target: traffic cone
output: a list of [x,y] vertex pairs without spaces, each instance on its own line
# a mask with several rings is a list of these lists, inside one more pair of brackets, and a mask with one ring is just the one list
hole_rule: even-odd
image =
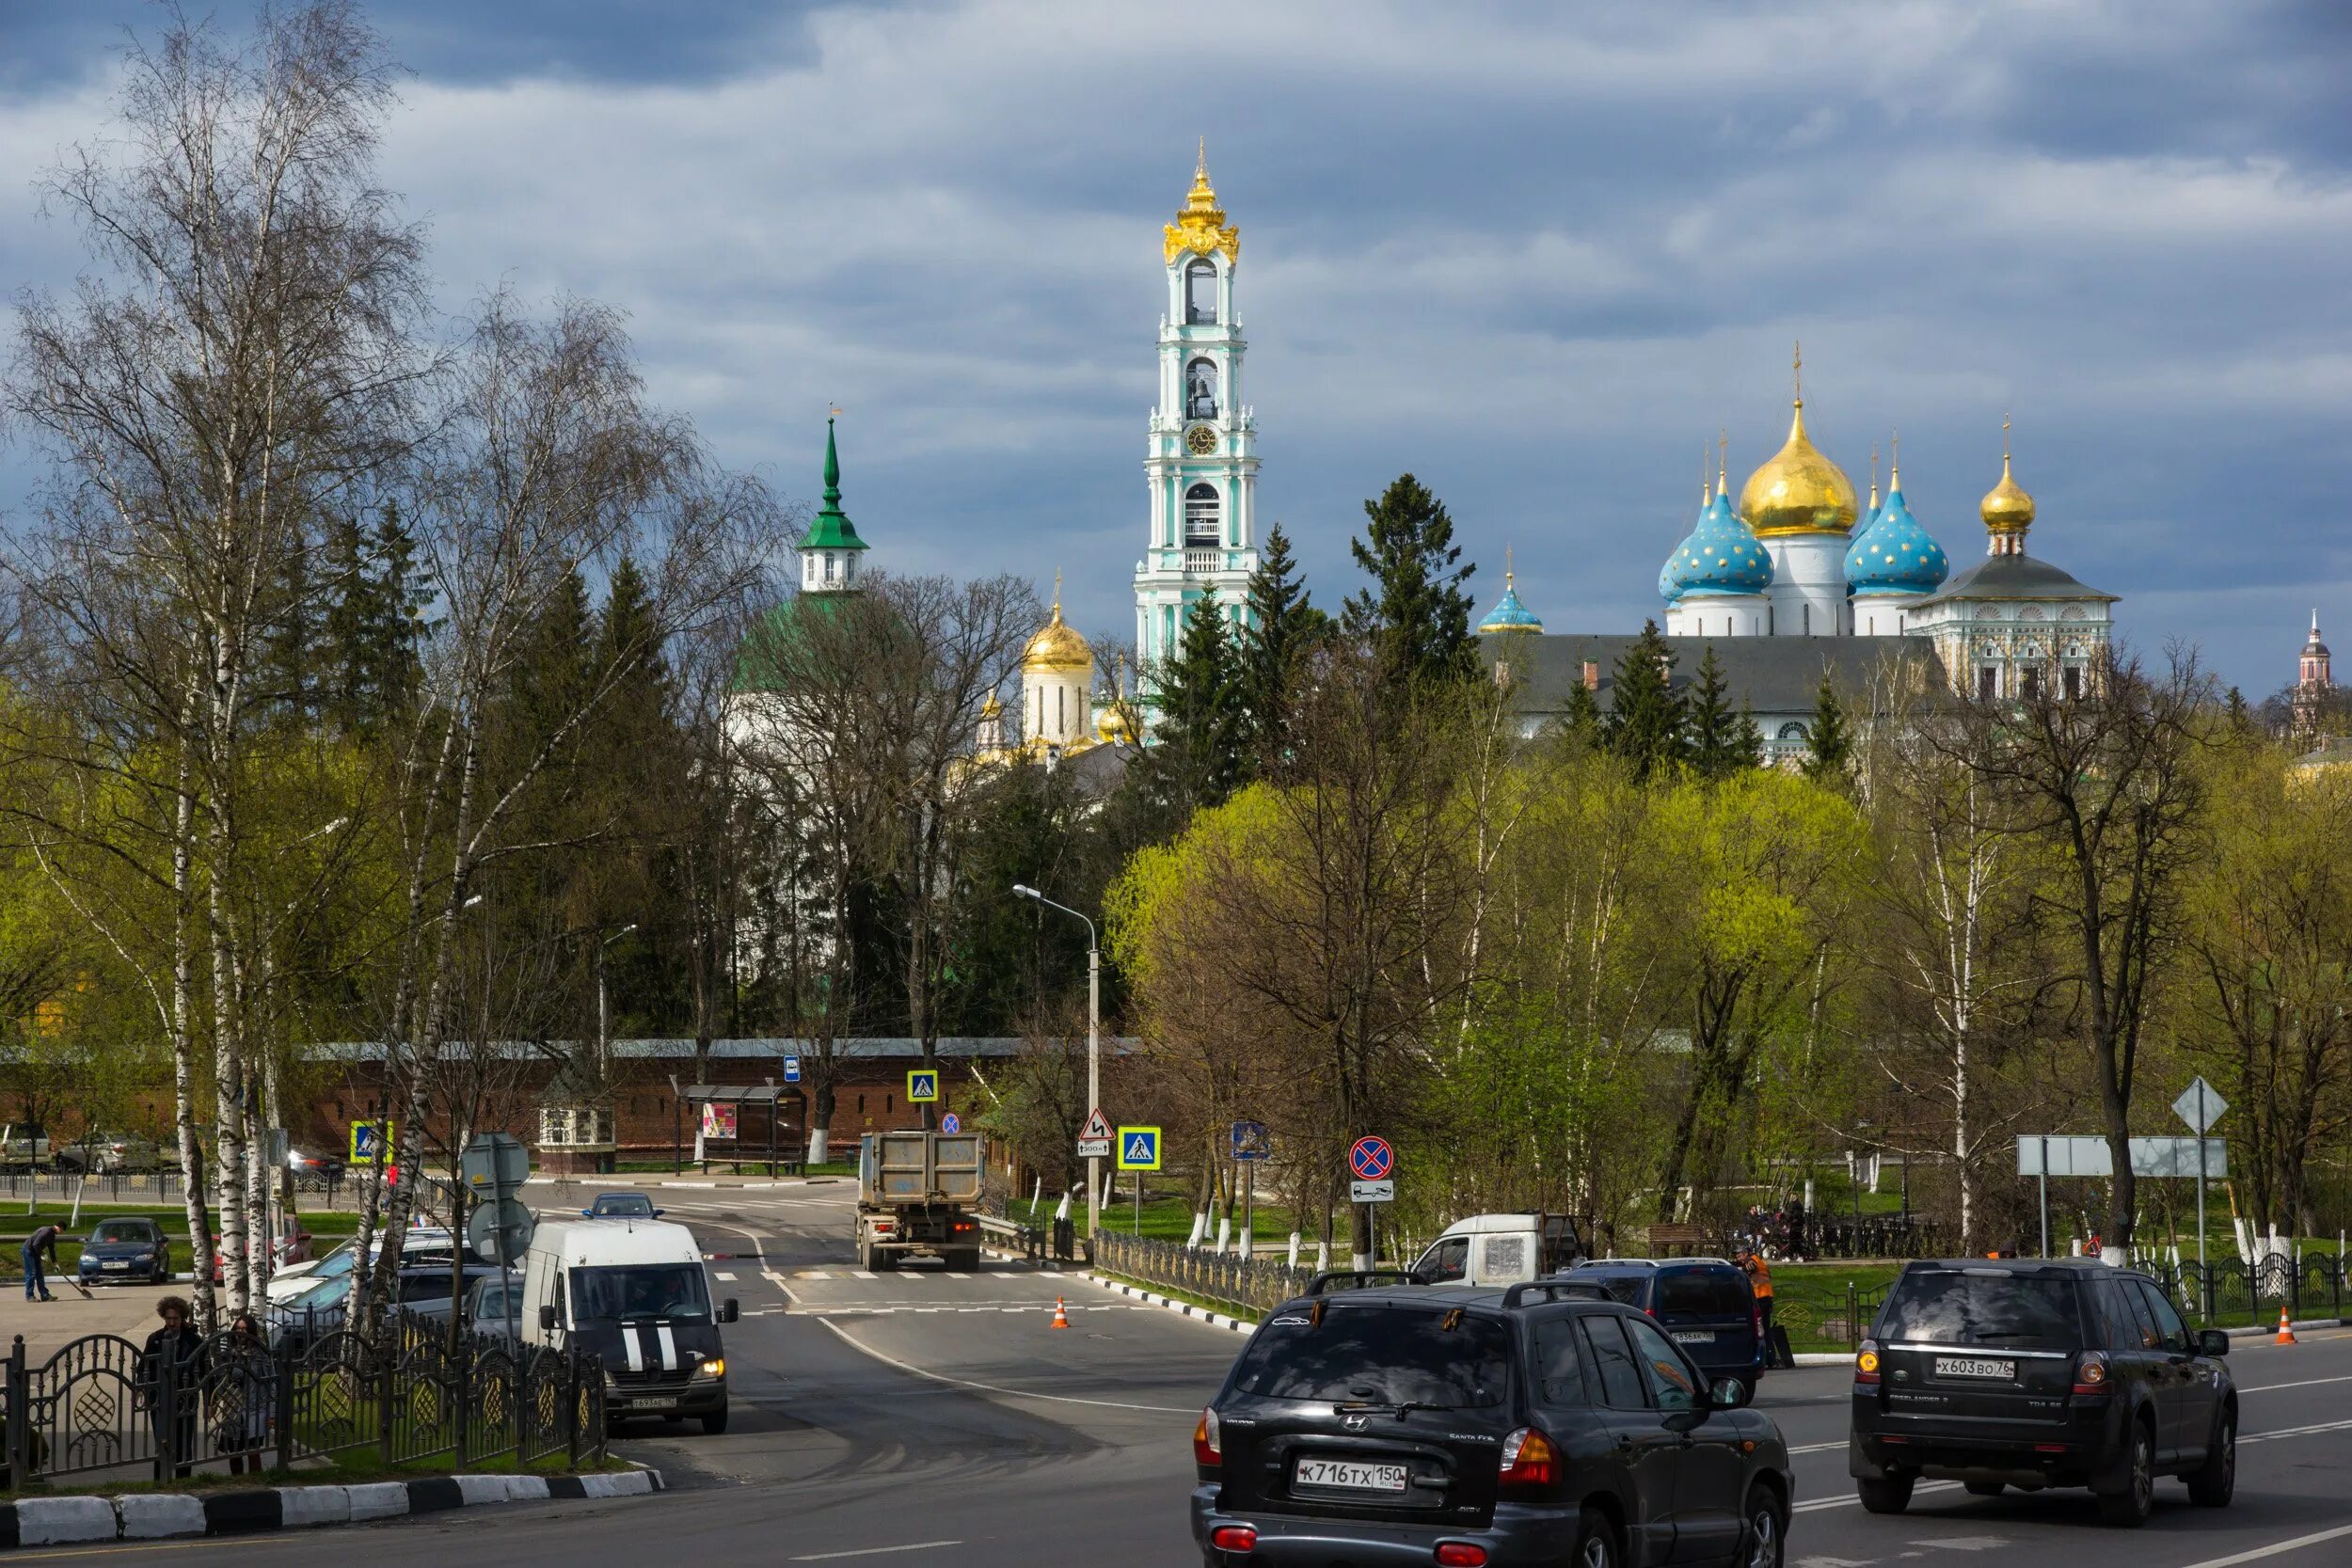
[[2298,1342],[2290,1323],[2287,1307],[2282,1304],[2278,1335],[2274,1340],[2274,1344],[2282,1345],[2291,1345]]
[[[1066,1329],[1071,1327],[1063,1298],[1057,1297],[1054,1317],[1049,1326],[1054,1329]],[[2282,1331],[2284,1326],[2282,1319]]]

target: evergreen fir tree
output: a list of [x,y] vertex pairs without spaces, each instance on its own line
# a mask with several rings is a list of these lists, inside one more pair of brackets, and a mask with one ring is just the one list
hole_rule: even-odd
[[1240,668],[1229,636],[1224,612],[1212,593],[1195,598],[1186,615],[1176,658],[1163,669],[1158,689],[1160,710],[1156,745],[1144,753],[1153,775],[1153,792],[1173,831],[1200,807],[1218,804],[1231,796],[1242,775],[1237,742],[1240,726]]
[[1269,530],[1259,565],[1247,585],[1247,616],[1235,647],[1238,744],[1247,772],[1261,775],[1270,772],[1288,749],[1286,711],[1290,683],[1296,665],[1327,624],[1327,616],[1312,606],[1304,585],[1297,578],[1288,539],[1278,521]]
[[1714,782],[1736,776],[1741,769],[1756,766],[1757,747],[1749,743],[1756,729],[1752,713],[1744,707],[1736,712],[1730,705],[1728,685],[1715,649],[1709,644],[1700,662],[1688,695],[1687,747],[1692,764],[1702,777]]
[[1581,670],[1584,660],[1580,653],[1569,687],[1563,726],[1566,734],[1584,745],[1597,746],[1603,742],[1604,721],[1595,693],[1584,684]]
[[1737,732],[1737,744],[1741,766],[1759,768],[1765,761],[1764,738],[1751,702],[1743,695],[1740,711]]
[[1817,692],[1816,708],[1807,732],[1809,754],[1803,768],[1806,778],[1842,790],[1851,784],[1852,736],[1831,679],[1825,673]]
[[1637,779],[1645,781],[1661,771],[1670,771],[1684,761],[1685,702],[1672,688],[1674,655],[1654,621],[1645,621],[1643,631],[1614,664],[1613,705],[1601,729],[1606,745],[1631,765]]
[[1347,599],[1344,613],[1346,631],[1373,645],[1387,674],[1401,682],[1437,683],[1472,678],[1478,673],[1476,645],[1471,630],[1471,603],[1464,586],[1475,568],[1457,564],[1461,549],[1453,544],[1451,516],[1434,494],[1408,473],[1399,477],[1378,499],[1364,502],[1368,519],[1364,538],[1350,542],[1355,562],[1374,579],[1371,587]]

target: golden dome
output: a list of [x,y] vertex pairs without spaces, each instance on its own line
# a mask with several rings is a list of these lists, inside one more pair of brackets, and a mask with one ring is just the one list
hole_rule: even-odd
[[2000,481],[1980,501],[1979,515],[1990,531],[2001,534],[2024,533],[2035,518],[2035,505],[2029,494],[2014,482],[2008,445],[2009,421],[2005,417],[2003,471]]
[[995,693],[992,692],[985,697],[980,716],[984,720],[993,720],[1001,718],[1003,710],[1002,705]]
[[1104,706],[1096,718],[1095,732],[1098,741],[1104,744],[1134,744],[1134,732],[1122,704],[1112,704]]
[[1025,672],[1085,671],[1092,667],[1091,650],[1084,638],[1063,621],[1059,600],[1059,576],[1057,572],[1054,604],[1050,621],[1029,639],[1024,649],[1021,665]]
[[1175,223],[1165,226],[1165,260],[1171,264],[1187,250],[1204,256],[1222,250],[1230,266],[1238,260],[1238,228],[1229,224],[1216,198],[1205,166],[1205,141],[1203,137],[1193,184]]
[[1855,493],[1847,475],[1810,442],[1803,420],[1802,397],[1795,401],[1791,430],[1782,449],[1751,474],[1742,488],[1738,513],[1759,537],[1804,533],[1847,533],[1857,517]]

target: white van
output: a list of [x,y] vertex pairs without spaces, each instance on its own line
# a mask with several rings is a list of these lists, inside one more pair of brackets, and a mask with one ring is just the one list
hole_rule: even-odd
[[1476,1285],[1506,1285],[1550,1275],[1570,1268],[1583,1253],[1574,1219],[1565,1214],[1523,1213],[1492,1213],[1469,1216],[1449,1226],[1414,1264],[1414,1273],[1425,1282]]
[[730,1298],[713,1305],[699,1247],[686,1226],[656,1220],[582,1218],[541,1221],[535,1228],[524,1263],[522,1323],[526,1341],[561,1348],[574,1344],[601,1357],[606,1380],[608,1427],[633,1416],[699,1418],[707,1433],[724,1432],[729,1415],[720,1325],[737,1321],[738,1304]]

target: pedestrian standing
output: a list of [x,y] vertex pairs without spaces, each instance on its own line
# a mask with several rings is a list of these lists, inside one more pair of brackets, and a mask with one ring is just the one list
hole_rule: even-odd
[[197,1449],[196,1393],[203,1371],[202,1338],[191,1321],[188,1302],[178,1295],[167,1295],[156,1304],[163,1326],[147,1337],[138,1370],[138,1400],[146,1407],[159,1455],[169,1449],[178,1478],[189,1476]]
[[55,1224],[43,1224],[31,1233],[23,1245],[22,1258],[24,1275],[24,1294],[27,1301],[52,1301],[56,1299],[47,1287],[42,1262],[44,1254],[51,1267],[57,1264],[56,1249],[60,1232]]
[[1768,1339],[1773,1325],[1774,1289],[1769,1265],[1759,1253],[1743,1244],[1735,1252],[1735,1259],[1747,1274],[1763,1331]]
[[215,1447],[229,1456],[230,1474],[260,1473],[270,1432],[276,1385],[276,1365],[259,1323],[250,1312],[237,1314],[213,1365],[211,1380],[211,1421]]

